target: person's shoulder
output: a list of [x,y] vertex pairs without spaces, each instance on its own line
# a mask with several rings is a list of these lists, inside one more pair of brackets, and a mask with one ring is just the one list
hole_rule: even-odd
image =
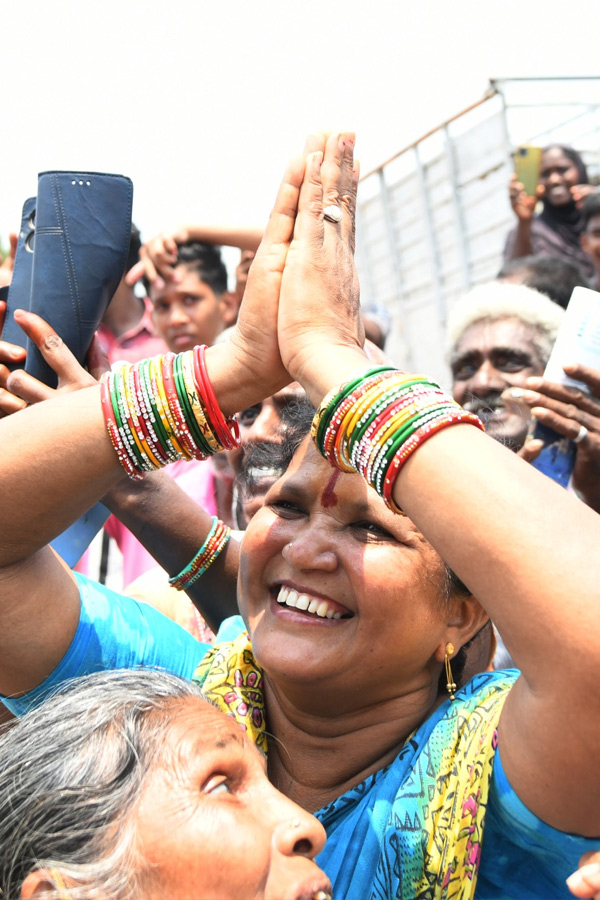
[[542,821],[524,805],[512,787],[503,769],[501,748],[495,756],[485,821],[485,840],[482,845],[481,862],[477,888],[478,896],[483,898],[500,896],[522,900],[542,900],[549,897],[563,898],[572,897],[564,881],[577,867],[582,853],[597,849],[598,839],[586,838],[557,830]]
[[164,668],[183,677],[191,677],[197,665],[209,649],[210,645],[199,641],[178,624],[158,609],[140,600],[116,591],[79,573],[75,573],[79,585],[81,601],[80,630],[94,635],[94,642],[100,648],[107,667],[129,667],[138,665]]

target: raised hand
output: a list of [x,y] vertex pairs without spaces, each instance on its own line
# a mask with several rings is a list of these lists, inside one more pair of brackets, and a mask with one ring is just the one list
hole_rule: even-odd
[[240,261],[235,269],[235,294],[240,304],[242,301],[247,283],[248,275],[250,268],[257,251],[249,250],[242,250]]
[[[298,200],[298,213],[282,279],[278,323],[279,345],[283,363],[292,377],[301,382],[313,400],[318,402],[331,385],[339,382],[341,359],[346,356],[354,372],[363,357],[361,349],[364,338],[359,308],[359,285],[353,257],[358,166],[354,166],[354,135],[350,133],[329,135],[323,148],[308,154],[305,173]],[[339,217],[339,221],[332,221],[328,213],[328,206]]]
[[132,286],[143,276],[158,289],[163,289],[165,281],[175,281],[177,276],[175,271],[179,246],[191,241],[236,247],[243,251],[255,252],[263,236],[262,230],[255,227],[239,227],[227,225],[184,224],[170,231],[162,231],[143,245],[140,251],[140,261],[126,274],[126,282]]
[[0,287],[4,287],[11,284],[18,241],[18,237],[16,233],[11,233],[9,236],[9,241],[10,245],[9,250],[4,259],[0,264]]
[[[305,160],[315,153],[322,153],[326,139],[325,135],[317,134],[308,136],[303,155],[292,160],[285,171],[263,238],[250,267],[243,300],[236,325],[228,343],[227,367],[239,372],[236,381],[236,410],[276,392],[292,380],[282,362],[278,342],[278,310],[285,267],[296,221],[299,200],[305,174]],[[218,344],[208,351],[207,358],[220,356],[220,348]],[[242,386],[248,384],[248,394],[242,407]]]
[[526,193],[523,184],[517,180],[517,176],[513,172],[509,186],[509,197],[511,205],[515,214],[519,220],[528,222],[532,220],[534,216],[536,206],[542,189],[538,187],[538,196],[532,196]]
[[131,286],[144,277],[158,289],[162,289],[166,281],[172,281],[175,277],[174,269],[177,258],[179,245],[189,240],[187,228],[182,226],[174,231],[165,231],[161,232],[143,245],[140,250],[140,261],[133,266],[126,275],[126,282]]
[[541,423],[578,444],[572,479],[573,486],[589,506],[600,513],[600,371],[581,365],[564,366],[569,376],[586,384],[590,391],[589,395],[578,389],[547,381],[540,377],[527,378],[527,390],[512,389],[511,394],[518,393],[517,400],[529,408],[530,413]]

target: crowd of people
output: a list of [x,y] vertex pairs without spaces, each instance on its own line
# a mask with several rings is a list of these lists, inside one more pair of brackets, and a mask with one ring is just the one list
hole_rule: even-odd
[[[272,900],[600,897],[600,827],[595,749],[600,696],[594,663],[600,660],[600,372],[573,360],[564,370],[587,389],[574,389],[543,377],[573,286],[600,287],[600,202],[579,154],[567,146],[544,150],[537,197],[531,198],[515,178],[508,189],[517,220],[496,282],[477,286],[453,306],[447,328],[447,360],[453,386],[448,394],[423,374],[403,373],[385,351],[390,315],[361,296],[353,257],[358,176],[353,133],[309,135],[303,153],[288,163],[265,231],[186,225],[145,242],[133,227],[125,272],[82,366],[45,320],[28,310],[9,310],[25,336],[23,348],[0,341],[0,688],[5,720],[0,737],[0,898],[84,898],[266,898]],[[105,527],[124,557],[122,590],[98,581],[86,556],[71,568],[49,544],[100,499],[112,514]],[[535,421],[550,427],[576,447],[572,476],[566,490],[531,465],[544,448],[532,435]],[[59,381],[55,389],[24,372],[25,338],[38,348]],[[233,290],[219,250],[224,244],[241,250]],[[2,270],[10,293],[10,260]]]

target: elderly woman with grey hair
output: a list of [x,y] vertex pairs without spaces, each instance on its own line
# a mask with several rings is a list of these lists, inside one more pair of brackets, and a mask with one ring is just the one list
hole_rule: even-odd
[[238,898],[242,896],[328,900],[329,881],[311,859],[324,845],[324,830],[318,822],[271,786],[266,777],[264,760],[237,725],[203,699],[198,686],[163,671],[135,669],[99,673],[79,678],[6,731],[0,739],[0,898],[24,898],[149,898]]

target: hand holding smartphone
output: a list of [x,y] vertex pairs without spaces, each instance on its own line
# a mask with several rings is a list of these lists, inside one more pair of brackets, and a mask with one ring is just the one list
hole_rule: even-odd
[[[563,369],[564,364],[577,362],[592,369],[600,370],[600,292],[579,286],[574,289],[544,373],[545,380],[578,389],[587,395],[591,394],[588,385],[568,376]],[[544,441],[544,447],[532,465],[566,487],[571,477],[576,455],[576,444],[563,435],[557,433],[544,424],[536,423],[532,437]]]
[[537,189],[541,164],[542,152],[542,148],[531,146],[519,146],[515,153],[515,171],[518,181],[522,184],[526,194],[530,196],[537,196]]

